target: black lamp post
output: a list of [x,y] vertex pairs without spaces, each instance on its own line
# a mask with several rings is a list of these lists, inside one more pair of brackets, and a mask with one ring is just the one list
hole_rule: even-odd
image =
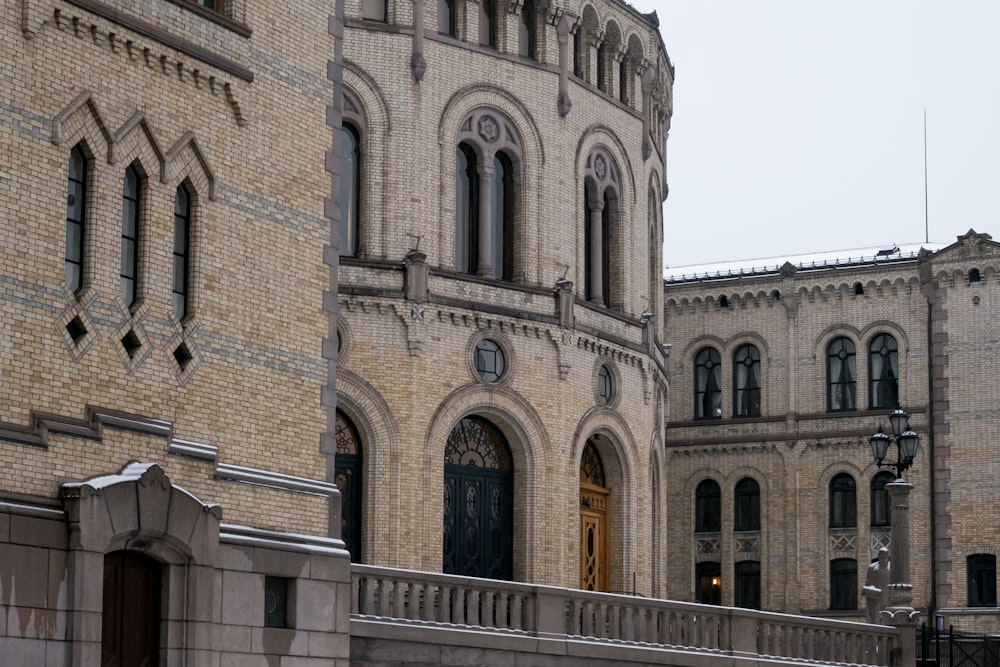
[[869,440],[875,462],[879,468],[886,467],[895,469],[897,477],[901,479],[904,471],[911,467],[919,446],[919,436],[909,428],[909,415],[901,409],[897,408],[889,417],[890,424],[896,441],[898,454],[896,463],[884,463],[892,438],[884,433],[880,424],[877,431]]

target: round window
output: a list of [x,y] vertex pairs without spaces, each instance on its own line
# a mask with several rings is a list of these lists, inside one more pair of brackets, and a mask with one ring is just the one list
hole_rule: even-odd
[[610,370],[606,365],[602,365],[598,371],[597,391],[600,405],[606,405],[610,403],[613,397],[614,387],[612,374]]
[[483,339],[476,344],[474,355],[474,364],[477,372],[482,380],[489,383],[496,383],[502,378],[506,369],[506,360],[502,349],[495,341],[488,339]]

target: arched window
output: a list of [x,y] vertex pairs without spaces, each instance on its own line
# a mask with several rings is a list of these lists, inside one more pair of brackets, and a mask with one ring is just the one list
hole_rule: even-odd
[[125,305],[130,308],[134,305],[137,297],[138,277],[139,243],[140,192],[141,182],[140,175],[134,166],[130,165],[125,172],[123,185],[122,208],[122,220],[120,264],[120,292]]
[[492,48],[496,48],[497,44],[496,7],[496,0],[480,0],[479,5],[479,45]]
[[734,416],[759,416],[761,412],[761,372],[760,355],[758,350],[753,344],[744,344],[737,348],[733,357],[733,378]]
[[71,150],[68,173],[66,227],[66,243],[64,271],[67,284],[74,293],[79,293],[83,283],[84,239],[86,212],[87,178],[88,160],[79,144]]
[[353,126],[345,124],[339,131],[340,143],[339,148],[343,163],[340,178],[340,197],[341,205],[339,239],[341,256],[356,256],[359,250],[360,212],[361,159],[359,134]]
[[519,56],[527,58],[535,58],[536,50],[536,22],[535,7],[532,0],[524,0],[520,13],[518,40]]
[[361,0],[362,19],[371,20],[383,22],[387,22],[387,0]]
[[456,152],[456,270],[463,273],[475,273],[478,263],[477,257],[479,226],[478,222],[479,208],[479,180],[476,170],[476,155],[469,145],[461,143]]
[[461,419],[448,437],[445,449],[443,552],[443,571],[449,574],[507,580],[512,579],[513,541],[513,467],[510,451],[505,438],[496,426],[484,419],[472,416]]
[[438,0],[438,30],[439,34],[448,35],[454,37],[456,36],[456,26],[457,22],[456,9],[456,4],[457,0]]
[[696,503],[695,532],[719,532],[721,528],[721,491],[718,483],[711,479],[702,481],[697,487],[695,499]]
[[967,573],[968,607],[997,607],[996,582],[996,556],[992,554],[974,554],[967,557]]
[[889,409],[898,407],[898,357],[897,344],[895,338],[888,334],[878,334],[869,345],[869,352],[870,408],[875,409]]
[[491,224],[492,242],[492,256],[490,264],[493,270],[492,277],[510,281],[513,277],[513,229],[514,205],[513,168],[510,160],[504,153],[499,153],[494,157],[491,199],[493,207]]
[[871,485],[871,526],[876,527],[891,526],[891,507],[889,495],[885,487],[889,483],[894,481],[895,477],[892,473],[884,471],[877,474],[872,478]]
[[840,473],[833,477],[829,485],[830,509],[830,520],[829,524],[831,528],[841,528],[856,527],[857,523],[856,510],[856,484],[854,478],[846,473]]
[[827,348],[827,363],[828,411],[834,412],[839,411],[854,410],[856,406],[856,387],[855,346],[852,340],[846,337],[839,337],[831,341]]
[[757,481],[748,477],[740,480],[735,487],[734,519],[736,531],[759,531],[761,522],[760,517],[760,488]]
[[700,350],[695,357],[695,419],[721,418],[721,359],[717,350],[707,347]]
[[577,27],[573,34],[573,75],[579,78],[584,78],[583,57],[584,57],[583,38],[583,27]]
[[607,49],[605,43],[602,42],[597,49],[597,79],[596,83],[599,90],[607,93],[607,77],[606,73],[607,61]]
[[856,559],[843,558],[830,561],[830,610],[852,610],[857,609],[858,584],[857,575],[857,563]]
[[161,595],[162,566],[154,560],[140,553],[128,551],[115,551],[104,556],[104,568],[102,608],[102,665],[158,665],[160,653]]
[[628,59],[623,57],[619,64],[619,98],[622,103],[627,104],[629,103],[628,89],[629,77],[629,66]]
[[174,313],[178,320],[183,320],[190,311],[190,238],[191,216],[191,195],[183,182],[176,190],[175,199],[173,249],[172,297]]
[[616,291],[613,276],[617,275],[616,257],[612,253],[614,225],[619,215],[619,177],[617,167],[607,152],[601,148],[595,148],[588,157],[585,168],[584,181],[584,293],[589,302],[610,307],[619,296]]
[[704,561],[696,564],[696,602],[703,604],[717,605],[721,605],[721,563],[714,561]]
[[981,278],[981,274],[979,268],[970,268],[968,275],[968,279],[970,283],[976,282],[980,282]]
[[756,609],[761,609],[760,580],[761,574],[760,561],[740,561],[735,563],[735,606],[743,608]]
[[354,424],[341,411],[337,409],[335,427],[336,444],[335,467],[335,482],[341,494],[341,536],[353,562],[362,562],[361,542],[362,500],[362,477],[363,453],[360,438]]

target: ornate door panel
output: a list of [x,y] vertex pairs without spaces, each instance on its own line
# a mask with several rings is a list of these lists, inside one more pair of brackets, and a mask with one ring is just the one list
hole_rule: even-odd
[[501,434],[492,424],[479,418],[469,417],[460,421],[448,439],[444,472],[443,566],[444,573],[505,580],[512,579],[513,475],[509,452]]
[[581,541],[580,552],[580,588],[584,590],[599,591],[608,591],[610,584],[610,567],[609,530],[607,513],[609,490],[595,485],[580,482],[580,537]]

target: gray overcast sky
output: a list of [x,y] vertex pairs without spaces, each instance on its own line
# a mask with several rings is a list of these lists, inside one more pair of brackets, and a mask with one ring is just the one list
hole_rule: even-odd
[[923,110],[927,109],[930,242],[949,243],[972,227],[1000,238],[1000,0],[844,0],[822,3],[816,0],[633,0],[639,11],[656,9],[667,49],[676,67],[673,122],[668,148],[670,195],[665,205],[665,264],[670,266],[924,241]]

